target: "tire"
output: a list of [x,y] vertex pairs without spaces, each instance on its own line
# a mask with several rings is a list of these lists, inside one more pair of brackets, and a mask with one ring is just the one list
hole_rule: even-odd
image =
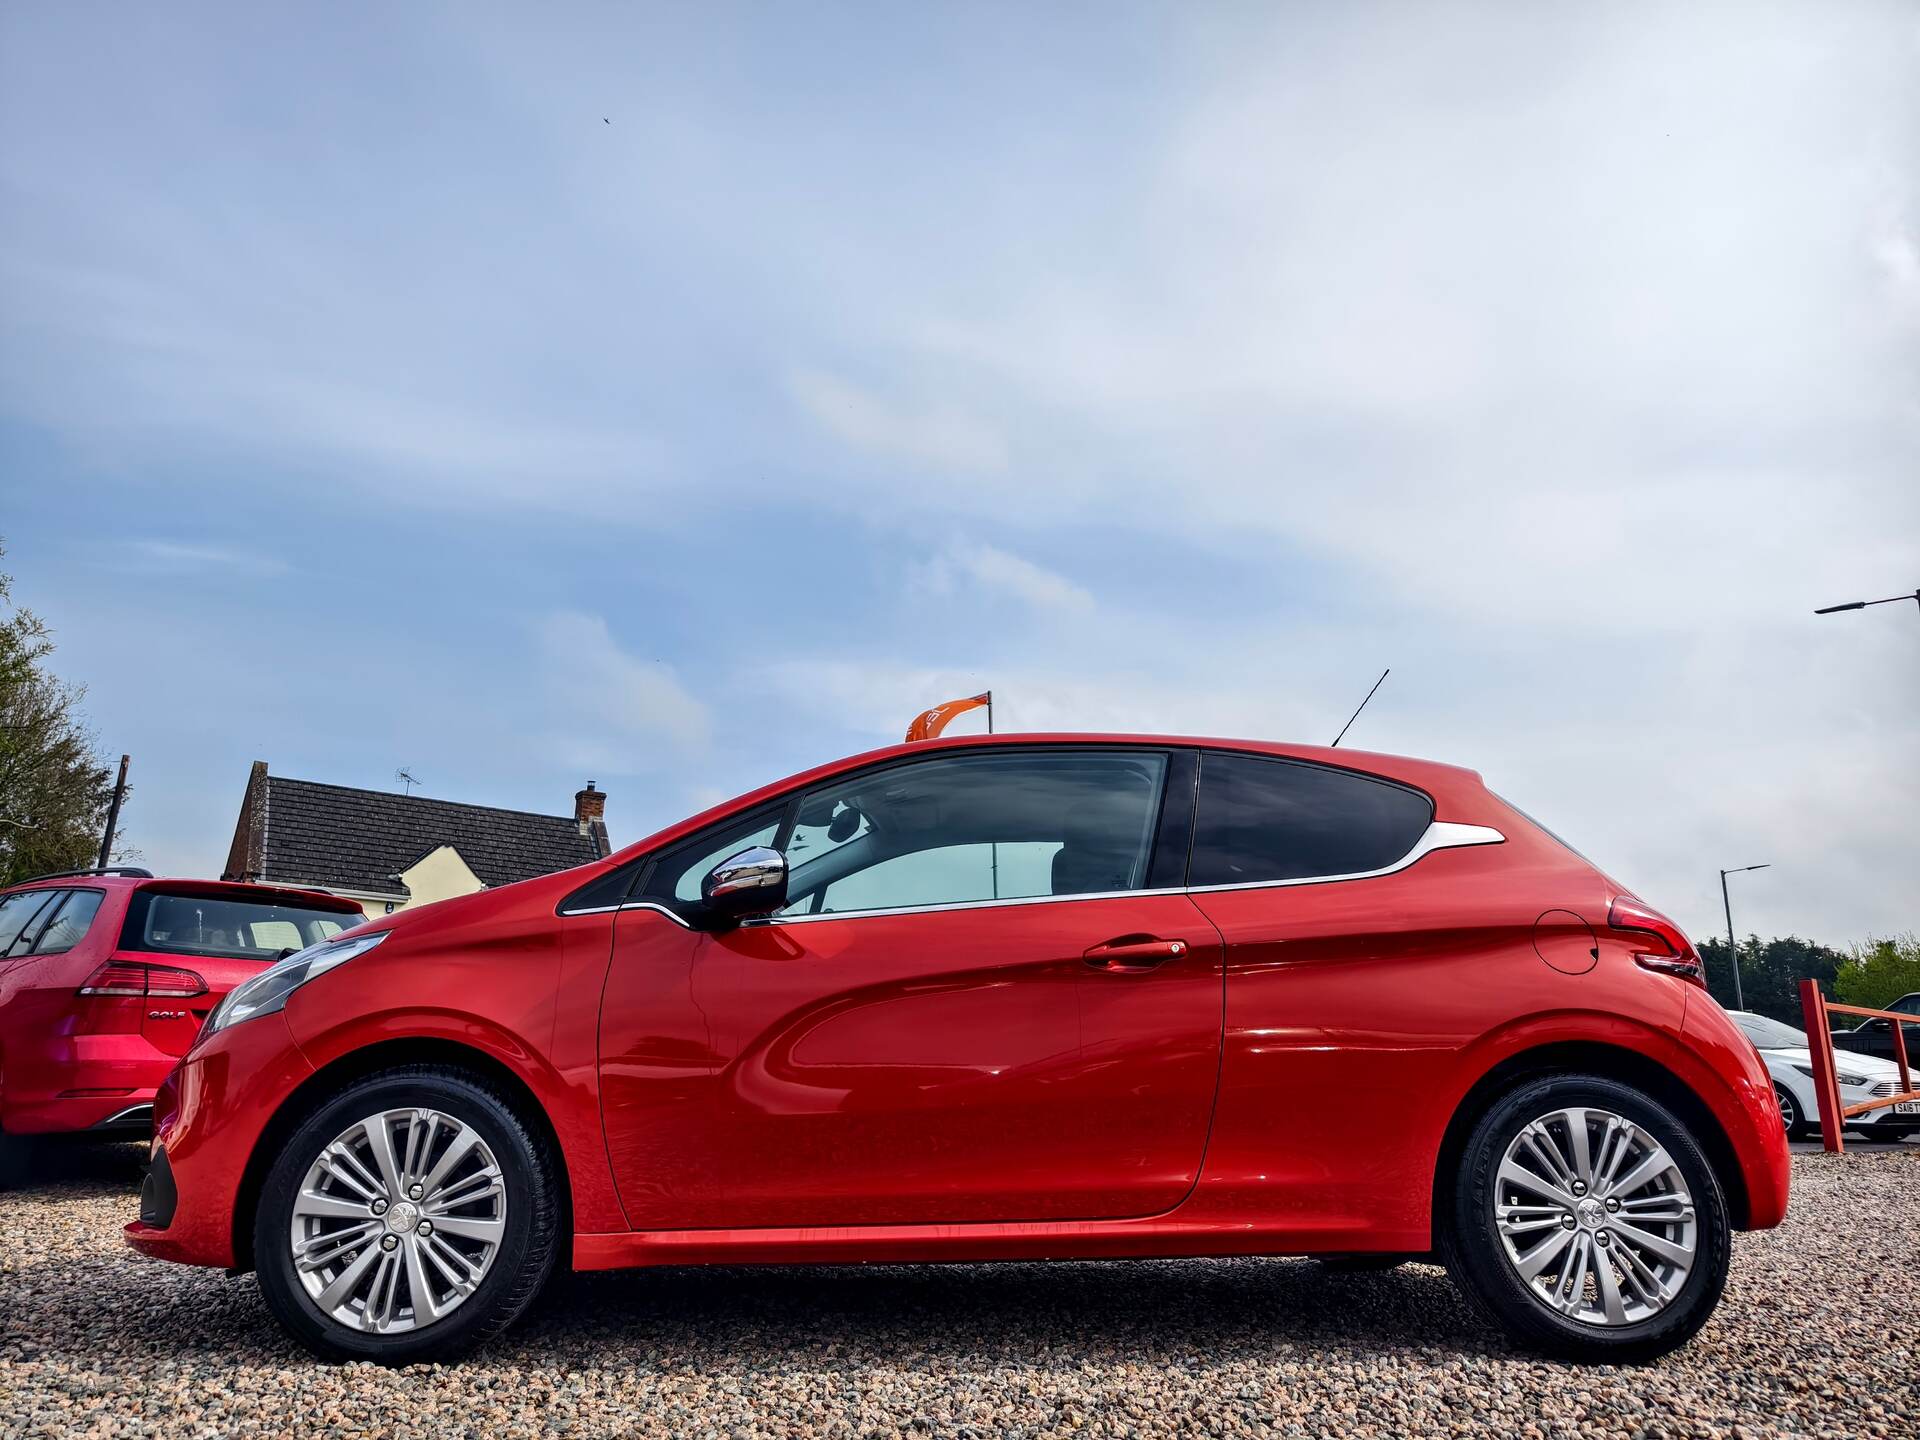
[[40,1145],[37,1137],[11,1135],[0,1130],[0,1191],[14,1189],[25,1185],[36,1171]]
[[[1686,1128],[1654,1098],[1617,1080],[1579,1074],[1528,1080],[1495,1101],[1474,1126],[1462,1154],[1442,1232],[1442,1258],[1455,1284],[1482,1314],[1528,1350],[1598,1364],[1648,1361],[1685,1343],[1703,1326],[1721,1299],[1729,1266],[1731,1226],[1724,1197],[1706,1156]],[[1539,1147],[1549,1142],[1565,1164],[1564,1183],[1538,1188],[1550,1162]],[[1590,1180],[1581,1181],[1571,1117],[1582,1116]],[[1509,1161],[1535,1178],[1515,1184],[1502,1164]],[[1520,1272],[1527,1262],[1537,1269],[1531,1281]]]
[[1811,1125],[1807,1117],[1802,1114],[1790,1091],[1776,1083],[1775,1090],[1786,1135],[1789,1140],[1802,1140],[1810,1133]]
[[[254,1252],[259,1284],[270,1309],[292,1335],[321,1359],[401,1364],[455,1358],[505,1330],[529,1308],[554,1269],[564,1233],[558,1165],[550,1142],[491,1080],[473,1072],[421,1065],[400,1067],[358,1080],[320,1104],[285,1143],[264,1181],[255,1216]],[[400,1185],[387,1185],[374,1146],[382,1130]],[[432,1184],[416,1198],[408,1181]],[[295,1244],[304,1246],[306,1266],[296,1264]],[[417,1294],[425,1283],[427,1318]]]

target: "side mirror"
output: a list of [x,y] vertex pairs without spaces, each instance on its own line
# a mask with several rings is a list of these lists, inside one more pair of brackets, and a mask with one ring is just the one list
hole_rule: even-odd
[[709,916],[718,920],[733,922],[772,914],[784,906],[787,896],[788,870],[784,854],[769,847],[754,846],[742,850],[715,865],[701,881],[702,900]]

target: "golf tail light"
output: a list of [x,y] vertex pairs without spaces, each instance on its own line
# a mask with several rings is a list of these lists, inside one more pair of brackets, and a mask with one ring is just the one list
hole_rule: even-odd
[[206,982],[198,973],[181,968],[110,959],[91,974],[77,992],[82,996],[191,998],[207,993]]
[[1696,951],[1680,928],[1664,915],[1630,896],[1617,896],[1609,909],[1608,924],[1610,929],[1649,939],[1653,944],[1636,943],[1632,958],[1644,969],[1672,975],[1705,988],[1702,963]]

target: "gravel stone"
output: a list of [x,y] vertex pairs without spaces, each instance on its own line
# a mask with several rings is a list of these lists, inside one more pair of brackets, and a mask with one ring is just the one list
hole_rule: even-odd
[[42,1162],[42,1177],[0,1200],[0,1437],[196,1436],[403,1437],[661,1436],[682,1440],[866,1440],[870,1437],[1265,1436],[1307,1440],[1492,1434],[1524,1440],[1800,1436],[1911,1438],[1920,1434],[1920,1380],[1915,1321],[1920,1312],[1920,1144],[1875,1153],[1795,1155],[1792,1212],[1779,1230],[1737,1237],[1728,1292],[1716,1317],[1690,1346],[1648,1367],[1581,1367],[1535,1359],[1479,1324],[1435,1267],[1335,1277],[1306,1262],[1265,1260],[662,1270],[561,1278],[524,1323],[464,1364],[390,1369],[317,1364],[280,1332],[251,1280],[145,1260],[124,1247],[118,1232],[136,1209],[138,1146],[59,1147]]

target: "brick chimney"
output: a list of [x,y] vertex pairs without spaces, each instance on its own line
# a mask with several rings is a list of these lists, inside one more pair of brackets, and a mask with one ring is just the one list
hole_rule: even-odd
[[584,789],[575,793],[575,817],[580,833],[593,839],[599,854],[603,856],[611,853],[610,841],[604,821],[605,793],[597,790],[594,782],[589,779]]

